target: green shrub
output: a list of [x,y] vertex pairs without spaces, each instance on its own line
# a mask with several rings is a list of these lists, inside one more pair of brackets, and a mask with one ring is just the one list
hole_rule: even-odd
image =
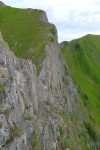
[[27,116],[26,117],[25,115],[24,120],[31,121],[32,121],[33,117],[30,115]]
[[60,116],[61,116],[64,122],[67,122],[67,114],[66,116],[65,112],[60,112]]
[[56,35],[56,28],[53,26],[50,31],[52,31],[50,32],[54,35]]
[[68,142],[67,138],[64,138],[62,142],[63,148],[65,150],[66,150],[66,149],[68,146]]
[[8,118],[9,116],[10,110],[9,109],[5,109],[4,112],[5,117]]
[[66,150],[67,146],[68,146],[68,142],[66,136],[65,137],[66,133],[65,135],[65,129],[61,126],[59,126],[60,137],[60,141],[61,147],[64,149],[62,150]]
[[78,84],[78,88],[77,89],[79,93],[82,98],[83,102],[86,107],[89,107],[89,97],[88,96]]
[[81,50],[81,48],[79,44],[77,43],[76,42],[75,47],[76,49]]
[[41,150],[40,143],[38,136],[36,131],[34,130],[32,134],[33,144],[32,145],[32,149],[35,150]]
[[0,83],[0,96],[3,94],[4,90],[4,86]]
[[64,135],[64,128],[61,126],[59,126],[59,128],[60,136],[63,137]]
[[64,98],[65,102],[67,102],[67,97],[65,95]]
[[96,141],[96,133],[93,127],[90,123],[86,123],[85,121],[85,127],[87,131],[88,134],[93,141]]
[[7,144],[11,143],[14,139],[16,137],[20,137],[21,133],[21,129],[17,127],[10,127],[10,132],[9,139],[7,139],[6,144]]
[[54,42],[54,38],[51,34],[48,38],[48,41],[53,42]]
[[0,130],[2,127],[3,123],[0,122]]
[[5,115],[6,118],[10,117],[9,116],[10,111],[7,107],[7,109],[0,109],[0,113]]

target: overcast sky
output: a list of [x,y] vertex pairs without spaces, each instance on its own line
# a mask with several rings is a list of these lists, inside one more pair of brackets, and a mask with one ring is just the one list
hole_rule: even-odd
[[42,9],[46,11],[50,22],[54,23],[56,26],[58,31],[59,39],[60,42],[66,40],[71,40],[82,36],[86,34],[100,34],[100,0],[2,0],[5,4],[16,7],[25,8],[37,8]]

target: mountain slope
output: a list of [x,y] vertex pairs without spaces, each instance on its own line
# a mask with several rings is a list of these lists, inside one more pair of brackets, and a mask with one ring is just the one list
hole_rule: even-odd
[[[41,10],[31,9],[22,9],[14,8],[7,6],[3,7],[1,7],[0,12],[0,29],[5,40],[9,44],[10,48],[18,57],[25,58],[32,60],[35,65],[36,65],[39,73],[41,67],[41,65],[45,56],[45,51],[44,49],[46,44],[51,37],[51,40],[54,40],[54,36],[49,36],[50,35],[47,34],[51,32],[51,34],[56,34],[56,30],[54,26],[52,24],[48,23],[47,17],[45,12]],[[47,38],[47,35],[50,37]]]
[[[98,142],[99,124],[98,120],[99,116],[96,116],[99,110],[94,111],[94,103],[90,100],[90,96],[94,98],[97,104],[97,101],[95,95],[99,95],[99,62],[99,42],[98,37],[91,47],[95,49],[94,45],[98,40],[97,50],[91,54],[86,53],[86,55],[82,52],[76,52],[81,49],[79,44],[74,44],[73,40],[71,44],[67,42],[62,43],[61,47],[66,46],[61,50],[60,46],[57,39],[57,32],[55,26],[49,23],[45,13],[40,10],[14,8],[7,6],[0,2],[0,149],[3,150],[69,150],[98,150],[99,146]],[[90,88],[88,92],[82,84],[83,83]],[[87,48],[87,45],[83,43],[83,47]],[[92,81],[93,87],[88,82]],[[72,52],[68,52],[71,46]],[[94,35],[91,41],[95,40]],[[90,48],[90,42],[86,41],[89,45]],[[65,59],[62,54],[62,50],[65,57]],[[80,72],[83,76],[81,79]],[[76,71],[74,67],[78,68]],[[99,102],[98,107],[99,109]]]
[[100,36],[94,35],[88,35],[78,39],[74,40],[68,43],[65,42],[60,45],[64,44],[63,45],[62,51],[65,58],[69,67],[69,69],[72,75],[74,81],[84,92],[89,100],[90,108],[93,115],[94,120],[98,127],[99,132],[100,132],[99,128],[100,124],[100,115],[97,114],[100,114]]

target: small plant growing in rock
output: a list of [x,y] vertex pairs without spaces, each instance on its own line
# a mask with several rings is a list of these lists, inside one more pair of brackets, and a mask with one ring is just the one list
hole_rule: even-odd
[[28,109],[29,109],[29,107],[28,100],[25,98],[23,98],[24,106],[25,106],[25,110]]
[[62,149],[65,150],[66,150],[66,149],[68,146],[68,140],[67,139],[65,130],[63,126],[59,126],[60,138],[60,144]]
[[61,111],[63,112],[60,112],[60,115],[64,122],[67,122],[67,114],[66,116],[65,112]]
[[7,109],[0,109],[0,113],[5,115],[6,118],[10,117],[9,116],[10,111],[7,107]]
[[48,41],[53,42],[54,42],[54,38],[51,34],[48,38]]
[[40,146],[40,142],[36,131],[34,130],[32,134],[33,141],[32,148],[34,150],[41,150]]
[[60,136],[63,137],[64,135],[64,128],[61,126],[59,126],[59,128]]
[[0,97],[2,95],[4,91],[4,87],[3,84],[0,83]]
[[56,30],[54,26],[53,26],[50,31],[51,31],[51,32],[54,36],[56,34]]
[[26,117],[25,115],[24,120],[31,121],[32,121],[33,117],[30,115],[27,116]]
[[67,102],[67,97],[65,95],[64,98],[65,102]]
[[0,74],[1,78],[5,78],[6,77],[5,70],[1,68],[0,69]]
[[13,77],[11,75],[9,78],[10,81],[13,81]]
[[10,110],[9,109],[5,109],[4,112],[5,117],[8,118],[9,116]]
[[86,123],[85,121],[84,125],[85,123],[85,127],[88,133],[88,134],[93,141],[96,141],[96,133],[93,127],[90,123]]
[[68,146],[68,142],[67,138],[64,138],[62,141],[62,145],[64,150],[66,150],[66,149]]
[[2,127],[3,123],[0,122],[0,130]]
[[16,137],[20,137],[21,133],[21,129],[17,127],[10,127],[10,130],[9,139],[7,139],[6,144],[7,144],[11,143],[14,139]]

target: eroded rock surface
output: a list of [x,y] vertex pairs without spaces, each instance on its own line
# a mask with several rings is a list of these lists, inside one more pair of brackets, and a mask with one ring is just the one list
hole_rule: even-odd
[[[61,53],[59,43],[58,45],[57,39],[53,42],[48,42],[46,46],[45,45],[46,56],[43,62],[43,66],[39,76],[37,78],[36,68],[34,64],[33,65],[31,61],[18,58],[17,59],[14,55],[10,50],[8,45],[3,39],[2,35],[0,33],[0,148],[3,150],[32,150],[62,150],[71,149],[68,147],[76,148],[78,144],[82,139],[76,139],[78,131],[79,132],[85,133],[87,137],[87,135],[83,125],[83,121],[88,119],[88,113],[86,117],[87,108],[84,112],[83,110],[82,101],[77,95],[77,89],[73,83],[72,79],[69,73],[68,68]],[[75,125],[75,127],[73,121],[77,120]],[[81,150],[81,146],[78,148]],[[69,141],[69,144],[66,142]]]

